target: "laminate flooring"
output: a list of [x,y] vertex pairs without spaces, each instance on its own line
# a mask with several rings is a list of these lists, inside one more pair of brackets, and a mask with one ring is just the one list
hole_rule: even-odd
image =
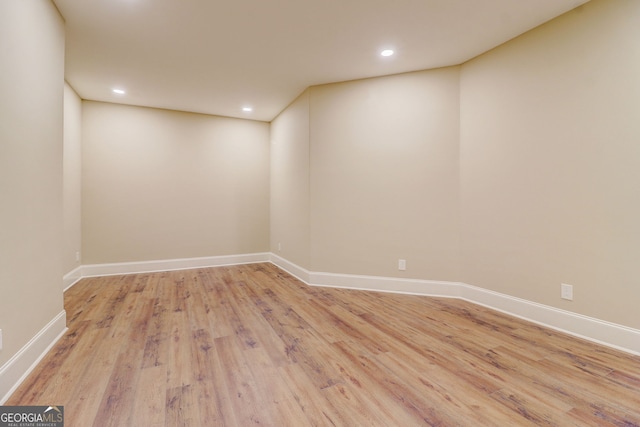
[[307,286],[269,263],[83,279],[64,294],[69,330],[5,404],[10,405],[64,405],[66,426],[490,426],[640,426],[640,357],[619,352],[460,300]]

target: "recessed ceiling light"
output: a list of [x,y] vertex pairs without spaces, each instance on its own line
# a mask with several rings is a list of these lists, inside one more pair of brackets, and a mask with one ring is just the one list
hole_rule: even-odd
[[112,92],[119,95],[122,95],[126,93],[125,90],[121,89],[114,88],[116,89],[112,89]]
[[246,112],[250,112],[253,111],[253,108],[248,106],[245,107],[244,108],[243,106],[242,111]]
[[394,51],[390,49],[386,49],[382,51],[381,50],[380,55],[382,56],[389,57],[387,56],[392,56],[394,53]]

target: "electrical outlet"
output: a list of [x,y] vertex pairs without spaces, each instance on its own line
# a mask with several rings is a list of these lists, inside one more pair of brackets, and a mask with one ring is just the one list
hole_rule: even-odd
[[568,284],[561,284],[561,298],[567,300],[573,300],[573,286]]
[[80,260],[80,252],[78,251],[76,251],[75,258],[76,262],[79,262]]
[[0,329],[0,349],[1,351],[3,347],[2,336],[2,329]]
[[406,260],[402,259],[399,259],[398,262],[398,270],[404,271],[405,269],[406,271]]
[[278,251],[281,251],[282,249],[281,243],[278,243]]

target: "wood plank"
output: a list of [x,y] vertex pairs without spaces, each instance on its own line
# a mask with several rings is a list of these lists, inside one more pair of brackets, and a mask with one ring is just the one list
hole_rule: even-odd
[[224,378],[226,386],[238,425],[246,426],[255,424],[274,425],[269,413],[264,406],[268,405],[269,396],[262,396],[256,384],[242,350],[234,336],[215,338],[217,356],[225,367]]
[[299,365],[295,364],[278,367],[277,373],[289,389],[294,402],[298,405],[307,418],[307,424],[315,426],[342,426],[349,425],[343,415],[341,410],[334,407],[324,395],[324,391],[315,386]]
[[309,287],[269,263],[83,279],[64,294],[69,330],[9,399],[7,405],[63,404],[68,426],[200,425],[243,426],[252,424],[333,426],[356,425],[485,425],[640,426],[640,357],[622,353],[460,300],[327,288]]
[[264,349],[260,347],[250,349],[246,349],[244,353],[257,388],[257,392],[267,404],[264,407],[273,423],[278,426],[291,425],[304,425],[308,424],[308,419],[293,397],[291,392],[284,380],[279,376],[278,366],[273,364],[271,358]]
[[[346,343],[342,342],[334,344],[344,357],[340,358],[341,372],[347,376],[353,388],[357,388],[362,398],[371,397],[381,394],[385,396],[386,405],[381,406],[379,402],[373,402],[378,410],[377,419],[389,419],[383,424],[392,425],[392,419],[412,417],[408,424],[400,423],[402,425],[412,425],[418,423],[429,425],[454,425],[458,424],[452,405],[443,405],[431,395],[427,400],[405,382],[400,381],[398,377],[369,355]],[[371,393],[363,393],[368,389]],[[384,413],[380,412],[384,409]]]
[[158,365],[141,370],[135,393],[133,400],[133,406],[130,421],[130,425],[135,426],[160,427],[165,426],[166,400],[167,390],[166,392],[167,365]]
[[[140,295],[139,291],[130,294],[132,300],[127,310],[127,316],[115,317],[117,329],[129,332],[122,335],[127,338],[121,340],[119,336],[115,337],[119,354],[116,360],[99,408],[93,425],[106,426],[114,426],[128,425],[133,408],[131,404],[134,400],[138,385],[138,381],[143,363],[144,346],[147,326],[153,310],[153,301],[134,296],[134,294]],[[123,327],[126,322],[127,327]]]
[[166,426],[186,427],[198,425],[198,409],[196,403],[196,399],[193,386],[191,384],[171,388],[166,391]]

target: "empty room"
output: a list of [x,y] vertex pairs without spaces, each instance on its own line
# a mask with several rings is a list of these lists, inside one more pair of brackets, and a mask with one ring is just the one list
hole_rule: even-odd
[[56,413],[66,426],[612,426],[640,426],[640,0],[456,0],[344,1],[1,0],[0,15],[0,426],[24,418],[28,407]]

